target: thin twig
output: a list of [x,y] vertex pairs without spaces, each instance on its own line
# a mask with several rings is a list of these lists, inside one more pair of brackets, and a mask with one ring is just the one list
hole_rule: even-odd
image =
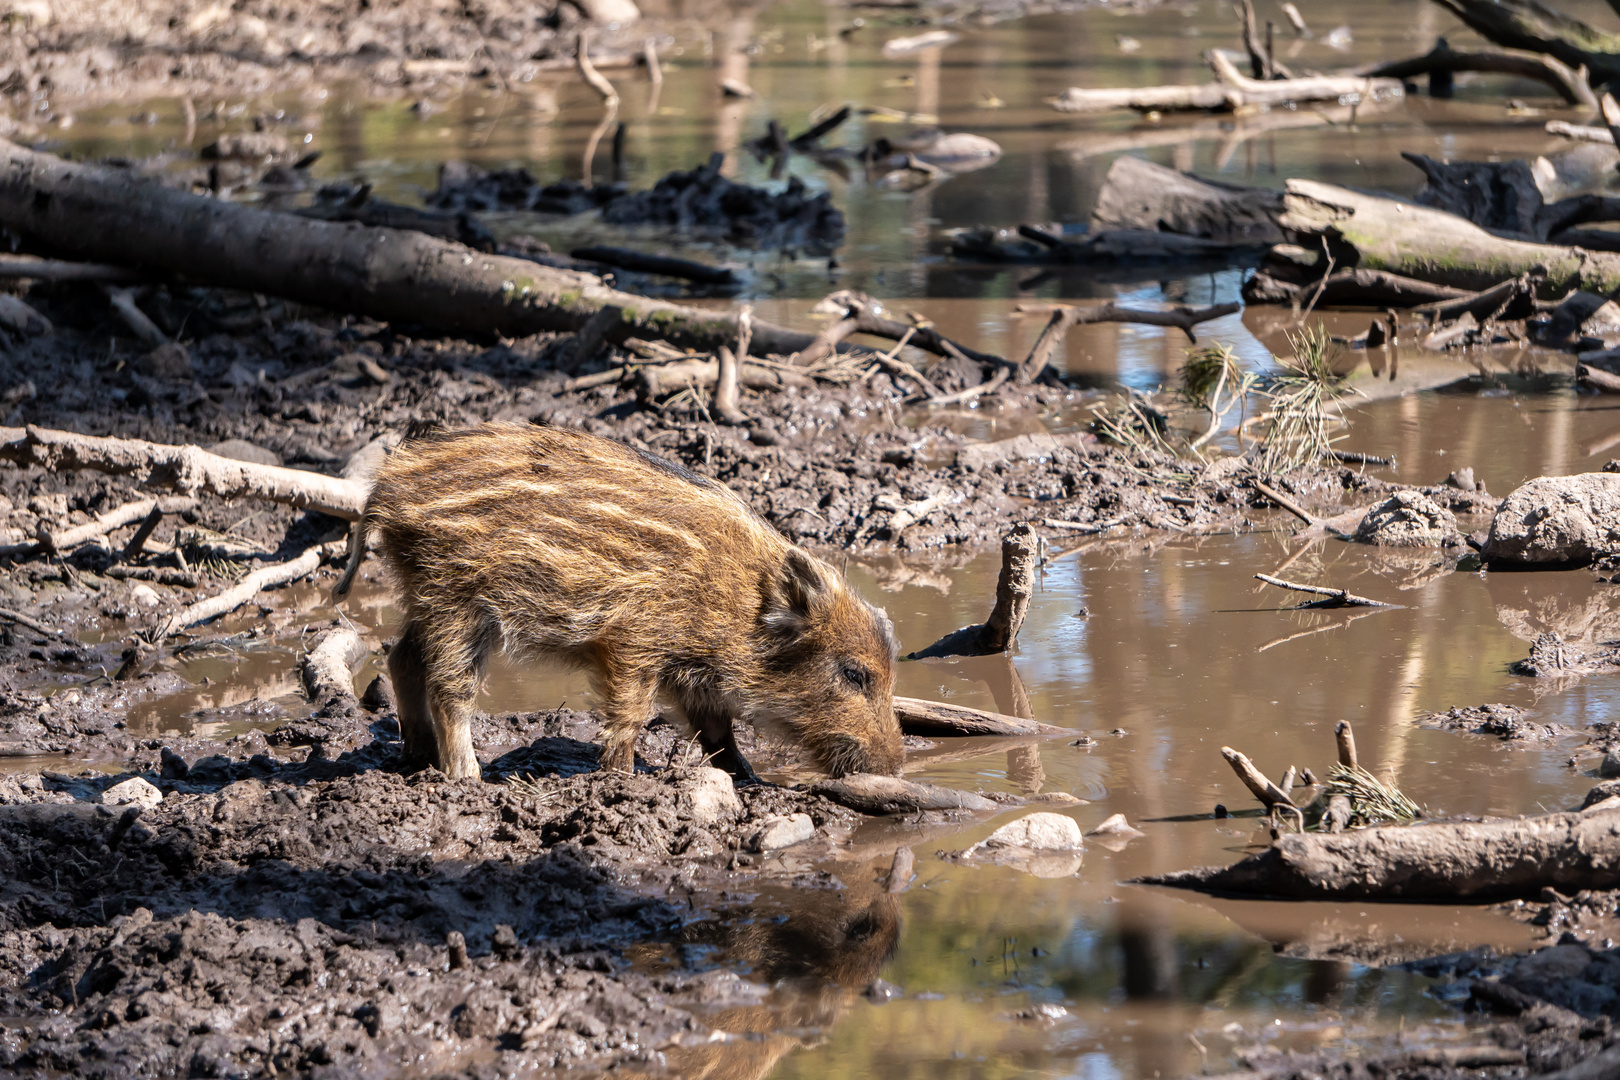
[[1374,607],[1394,607],[1398,606],[1349,593],[1344,590],[1296,583],[1264,574],[1256,574],[1255,578],[1278,587],[1294,591],[1325,596],[1327,600],[1314,602],[1304,606],[1315,607],[1334,607],[1351,606]]

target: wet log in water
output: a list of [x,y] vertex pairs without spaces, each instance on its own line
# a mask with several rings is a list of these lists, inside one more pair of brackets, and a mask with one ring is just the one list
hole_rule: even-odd
[[954,705],[896,696],[893,703],[896,717],[904,733],[924,737],[947,736],[1012,736],[1073,734],[1070,730],[1031,720]]
[[1481,290],[1527,274],[1541,274],[1539,291],[1542,296],[1561,297],[1578,288],[1608,296],[1620,288],[1620,256],[1548,244],[1501,238],[1461,217],[1437,209],[1308,180],[1289,179],[1280,223],[1286,228],[1350,250],[1356,266],[1459,288]]
[[979,811],[1000,809],[1000,804],[975,793],[892,777],[869,774],[857,774],[847,777],[819,782],[811,790],[843,806],[863,813],[880,815],[911,813],[926,810],[962,810]]
[[1482,900],[1534,895],[1547,886],[1567,892],[1620,887],[1620,809],[1594,809],[1586,812],[1554,814],[1498,821],[1393,826],[1333,834],[1314,833],[1282,835],[1269,849],[1224,868],[1209,867],[1136,879],[1139,883],[1167,885],[1217,893],[1318,900]]

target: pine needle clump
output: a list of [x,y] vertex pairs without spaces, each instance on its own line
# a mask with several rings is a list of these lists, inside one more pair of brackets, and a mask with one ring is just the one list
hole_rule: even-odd
[[1424,815],[1422,809],[1397,788],[1380,780],[1358,765],[1350,766],[1339,764],[1330,771],[1328,781],[1320,794],[1324,803],[1339,794],[1349,798],[1352,812],[1349,824],[1353,826],[1364,826],[1382,822],[1406,823]]
[[1325,326],[1319,323],[1315,327],[1287,334],[1295,353],[1292,362],[1285,364],[1289,373],[1274,378],[1264,392],[1272,404],[1266,418],[1271,422],[1255,468],[1261,473],[1275,475],[1318,464],[1332,457],[1334,443],[1343,436],[1333,436],[1329,405],[1344,392],[1333,365],[1338,350]]

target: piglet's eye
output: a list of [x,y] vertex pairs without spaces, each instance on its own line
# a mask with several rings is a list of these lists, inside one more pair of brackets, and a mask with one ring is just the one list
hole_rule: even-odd
[[870,679],[869,673],[862,667],[855,665],[846,665],[841,668],[840,674],[843,680],[854,689],[860,691],[865,691]]

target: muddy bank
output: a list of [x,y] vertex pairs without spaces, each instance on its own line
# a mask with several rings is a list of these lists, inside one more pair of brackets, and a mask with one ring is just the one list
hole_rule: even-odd
[[[898,905],[856,882],[834,914],[810,899],[798,945],[703,915],[743,880],[821,895],[841,883],[810,865],[843,844],[857,817],[810,793],[769,786],[734,790],[722,773],[679,765],[683,747],[665,727],[648,735],[642,752],[677,765],[629,776],[596,773],[595,721],[570,711],[484,718],[480,738],[493,756],[483,783],[449,782],[433,771],[402,776],[392,717],[367,713],[348,701],[316,720],[344,734],[311,747],[296,727],[191,761],[165,744],[137,749],[119,774],[18,773],[0,781],[0,1013],[9,1017],[0,1064],[14,1075],[252,1075],[329,1067],[345,1075],[390,1074],[408,1064],[515,1075],[579,1064],[663,1066],[710,1030],[697,1014],[717,1006],[760,1006],[769,991],[702,960],[736,952],[763,977],[874,975],[898,934]],[[802,814],[807,836],[785,853],[773,853],[770,826]]]
[[691,31],[710,12],[685,6],[677,13],[652,0],[637,5],[623,0],[591,0],[526,7],[499,2],[471,6],[448,3],[369,3],[360,7],[297,3],[218,4],[201,1],[173,5],[23,3],[12,6],[0,50],[10,74],[2,91],[35,123],[65,117],[59,102],[166,95],[279,92],[356,78],[381,91],[411,92],[447,81],[457,86],[470,78],[523,91],[546,72],[571,73],[577,36],[583,29],[593,33],[593,58],[602,68],[630,67],[648,39],[668,43],[672,32]]

